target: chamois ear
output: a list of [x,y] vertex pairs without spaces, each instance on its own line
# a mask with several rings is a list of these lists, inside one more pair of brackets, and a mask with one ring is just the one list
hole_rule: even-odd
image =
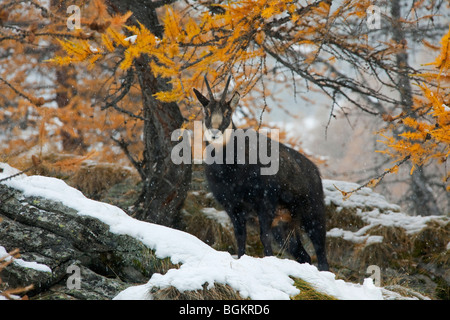
[[207,107],[207,105],[208,105],[210,101],[199,92],[199,91],[194,88],[193,90],[197,98],[203,106],[203,107]]
[[232,97],[230,101],[229,100],[229,105],[232,110],[234,111],[239,102],[240,98],[240,94],[238,92],[234,92]]

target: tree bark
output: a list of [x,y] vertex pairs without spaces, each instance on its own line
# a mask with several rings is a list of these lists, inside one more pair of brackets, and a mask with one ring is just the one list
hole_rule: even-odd
[[[172,148],[178,142],[171,142],[171,133],[182,126],[184,120],[181,114],[179,107],[176,103],[164,103],[156,99],[153,95],[158,92],[170,90],[168,79],[156,78],[151,69],[148,56],[144,55],[134,61],[134,66],[142,94],[144,125],[143,137],[144,141],[143,160],[139,162],[140,170],[143,174],[143,185],[138,207],[135,213],[135,217],[142,220],[177,228],[181,228],[180,209],[184,202],[190,185],[192,169],[190,164],[175,165],[170,158]],[[128,20],[128,24],[135,24],[139,21],[159,38],[163,37],[163,27],[158,23],[157,8],[167,2],[161,1],[154,2],[150,1],[118,0],[110,0],[106,2],[116,12],[125,13],[132,10],[133,16]]]
[[[398,71],[398,77],[397,88],[400,94],[403,111],[414,116],[412,112],[413,102],[413,95],[410,80],[408,74],[409,67],[408,60],[408,54],[406,50],[407,43],[400,20],[401,18],[401,0],[391,0],[391,7],[392,31],[393,40],[397,43],[403,45],[403,49],[396,54],[396,62]],[[418,215],[437,215],[441,214],[426,176],[422,165],[416,168],[411,176],[411,183],[409,200],[413,204],[411,210]],[[400,135],[400,132],[395,133]]]

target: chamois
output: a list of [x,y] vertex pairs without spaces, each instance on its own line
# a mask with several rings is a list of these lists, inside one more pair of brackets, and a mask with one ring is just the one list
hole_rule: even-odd
[[[236,157],[238,148],[245,148],[245,155],[249,157],[250,149],[249,144],[245,143],[238,146],[234,143],[237,138],[230,132],[235,132],[236,128],[232,120],[232,115],[239,101],[240,95],[235,91],[230,100],[226,100],[227,92],[231,77],[227,81],[221,99],[217,101],[205,76],[205,82],[208,92],[208,99],[197,90],[193,89],[196,96],[203,107],[204,115],[203,125],[205,130],[207,147],[213,145],[211,153],[216,160],[222,158],[223,161],[218,161],[205,165],[205,172],[209,187],[217,201],[224,207],[232,222],[238,247],[238,258],[245,254],[246,234],[246,222],[251,213],[256,213],[260,227],[260,237],[266,256],[273,254],[271,244],[273,236],[282,245],[287,244],[288,250],[299,263],[311,263],[311,258],[301,244],[299,229],[301,225],[312,241],[317,257],[319,270],[328,270],[325,246],[326,231],[324,198],[321,178],[318,168],[302,154],[283,144],[264,136],[268,145],[275,143],[279,144],[277,159],[279,167],[277,173],[265,175],[261,174],[261,170],[264,166],[259,156],[256,163],[240,163]],[[230,162],[226,154],[233,147],[234,161]],[[257,141],[261,140],[262,134],[256,132]]]

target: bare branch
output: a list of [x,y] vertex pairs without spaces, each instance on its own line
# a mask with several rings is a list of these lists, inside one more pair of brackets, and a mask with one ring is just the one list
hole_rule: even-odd
[[[7,81],[1,77],[0,76],[0,81],[4,82],[8,87],[13,90],[16,94],[30,102],[32,104],[38,107],[44,103],[39,103],[38,102],[37,100],[32,98],[20,91]],[[41,102],[41,100],[39,100],[39,102]]]
[[129,144],[122,137],[119,141],[119,139],[115,139],[112,135],[111,138],[122,150],[138,172],[142,180],[145,181],[146,177],[146,176],[142,162],[136,160],[131,154],[128,148]]
[[105,100],[105,104],[101,108],[102,111],[111,107],[116,110],[129,116],[141,120],[149,120],[145,118],[135,114],[132,112],[124,109],[118,106],[118,104],[129,92],[133,83],[134,75],[133,68],[130,68],[127,73],[120,87],[117,91],[112,94],[107,96],[104,100]]

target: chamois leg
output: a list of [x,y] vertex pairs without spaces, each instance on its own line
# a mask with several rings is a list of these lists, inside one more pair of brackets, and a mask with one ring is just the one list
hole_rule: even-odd
[[257,209],[258,214],[258,218],[260,229],[260,239],[263,245],[264,251],[264,256],[273,256],[272,243],[272,232],[271,227],[272,223],[275,213],[276,205],[272,202],[268,200],[265,200],[260,202]]
[[307,252],[302,245],[300,235],[298,230],[294,229],[293,228],[292,232],[289,237],[289,251],[299,263],[307,263],[311,264],[311,258]]
[[328,271],[329,267],[326,256],[326,230],[322,226],[318,226],[314,229],[316,230],[311,230],[308,234],[311,240],[315,250],[317,256],[318,262],[318,269],[321,271]]
[[311,259],[309,255],[301,243],[299,231],[295,227],[290,225],[286,223],[279,223],[278,225],[272,228],[273,233],[276,240],[279,244],[281,248],[286,248],[289,253],[300,263],[311,263]]
[[233,224],[234,232],[237,243],[238,249],[238,256],[239,258],[243,255],[245,254],[246,242],[246,221],[245,212],[237,208],[233,208],[232,211],[227,211],[232,213],[230,216],[231,219]]
[[265,215],[259,217],[260,233],[260,239],[263,245],[264,249],[264,255],[267,256],[271,256],[273,255],[272,246],[272,236],[271,225],[271,221],[267,215],[263,216]]
[[324,209],[322,204],[318,204],[317,206],[312,206],[310,211],[308,209],[308,216],[302,219],[303,226],[309,237],[314,247],[318,261],[318,269],[322,271],[328,271],[329,267],[326,256],[326,237],[325,216]]

